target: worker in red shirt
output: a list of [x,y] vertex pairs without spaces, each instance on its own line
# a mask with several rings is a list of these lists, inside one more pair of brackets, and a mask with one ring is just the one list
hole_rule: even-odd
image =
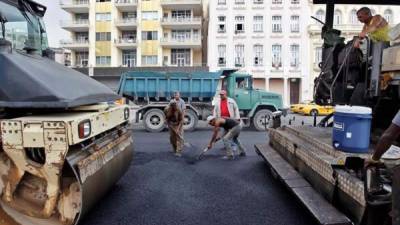
[[[242,129],[243,125],[240,118],[240,116],[239,109],[237,104],[234,99],[227,97],[227,94],[226,90],[221,90],[220,93],[220,99],[216,101],[213,112],[213,116],[216,118],[232,119],[237,121]],[[246,156],[246,153],[244,149],[245,148],[239,147],[239,151],[240,151],[239,155],[242,156]],[[236,147],[236,144],[232,142],[232,146]],[[229,149],[225,149],[229,152],[232,151]]]
[[238,107],[234,99],[227,97],[227,93],[225,90],[221,90],[220,93],[220,100],[217,101],[214,107],[213,116],[219,118],[229,118],[234,119],[240,121],[240,115]]

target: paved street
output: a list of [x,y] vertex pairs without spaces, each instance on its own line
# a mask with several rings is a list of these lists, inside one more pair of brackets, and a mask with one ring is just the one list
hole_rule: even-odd
[[[266,142],[266,133],[247,130],[241,134],[241,139],[247,148],[248,157],[233,161],[224,161],[220,158],[223,154],[221,142],[215,148],[204,160],[193,165],[187,164],[184,159],[174,157],[170,152],[167,132],[155,134],[145,132],[138,124],[134,134],[135,140],[135,158],[130,169],[107,197],[101,201],[81,223],[86,225],[93,224],[99,225],[106,224],[169,225],[194,224],[243,225],[252,224],[291,225],[311,225],[315,224],[311,217],[284,187],[281,183],[273,179],[262,159],[254,151],[253,144],[258,143]],[[205,146],[211,134],[211,129],[204,126],[193,133],[186,133],[186,140],[194,145],[201,147]]]

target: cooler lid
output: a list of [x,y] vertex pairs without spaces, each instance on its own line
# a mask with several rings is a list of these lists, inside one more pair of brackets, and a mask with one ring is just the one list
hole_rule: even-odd
[[371,115],[372,113],[372,109],[368,107],[357,106],[339,105],[335,107],[335,112],[343,113],[354,114],[364,114]]

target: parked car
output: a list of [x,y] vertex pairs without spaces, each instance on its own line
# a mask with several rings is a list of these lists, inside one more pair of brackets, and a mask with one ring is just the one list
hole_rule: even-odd
[[298,113],[300,114],[313,116],[316,115],[316,116],[323,115],[328,115],[334,112],[334,108],[331,106],[322,106],[318,105],[313,102],[309,101],[310,102],[305,102],[298,104],[291,105],[291,107],[290,108],[293,113]]

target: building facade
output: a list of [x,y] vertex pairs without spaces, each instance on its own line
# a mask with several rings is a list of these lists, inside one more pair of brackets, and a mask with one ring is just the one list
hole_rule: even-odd
[[236,68],[253,76],[253,82],[255,87],[282,94],[285,106],[305,99],[311,94],[308,88],[309,68],[308,64],[309,46],[307,26],[310,8],[307,0],[214,0],[209,2],[208,55],[208,65],[211,71],[215,71],[225,68]]
[[[342,36],[345,37],[346,41],[350,41],[361,32],[364,25],[357,20],[357,10],[365,5],[337,5],[336,4],[334,14],[334,28],[342,31]],[[310,46],[309,57],[311,59],[309,63],[310,71],[310,82],[308,87],[311,91],[314,85],[313,81],[320,73],[320,69],[318,65],[322,60],[322,47],[323,41],[321,38],[321,32],[322,24],[314,20],[308,26]],[[392,26],[400,22],[400,14],[395,14],[400,11],[400,6],[385,6],[367,5],[371,10],[373,15],[379,14],[385,18],[389,23]],[[310,2],[311,11],[313,16],[324,22],[325,20],[325,5],[313,5],[311,0]],[[311,95],[309,99],[313,99]]]
[[203,66],[203,49],[202,44],[204,36],[202,31],[203,25],[203,7],[202,0],[61,0],[61,8],[70,13],[72,18],[68,21],[61,21],[61,26],[70,33],[70,39],[61,42],[63,48],[71,49],[71,63],[73,67],[150,67],[171,66],[180,67]]

